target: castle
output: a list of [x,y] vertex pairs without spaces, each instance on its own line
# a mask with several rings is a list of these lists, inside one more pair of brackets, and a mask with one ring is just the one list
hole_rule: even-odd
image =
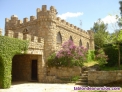
[[[94,41],[93,32],[90,30],[87,31],[87,32],[69,23],[64,20],[62,20],[58,17],[56,16],[57,14],[57,10],[52,6],[51,5],[50,10],[47,10],[46,5],[43,5],[42,8],[43,9],[37,8],[37,16],[30,16],[30,20],[27,19],[29,18],[24,18],[23,21],[19,20],[17,16],[13,15],[12,14],[11,19],[6,18],[5,21],[5,35],[11,37],[20,39],[29,40],[30,41],[29,48],[27,55],[16,55],[13,59],[13,67],[12,65],[13,71],[13,80],[18,80],[16,79],[25,80],[29,80],[38,79],[39,83],[40,82],[44,81],[46,74],[47,69],[46,68],[45,62],[46,62],[49,55],[54,51],[56,51],[60,49],[61,48],[61,44],[70,39],[71,40],[77,45],[86,47],[91,50],[94,50]],[[19,75],[18,73],[19,71]]]

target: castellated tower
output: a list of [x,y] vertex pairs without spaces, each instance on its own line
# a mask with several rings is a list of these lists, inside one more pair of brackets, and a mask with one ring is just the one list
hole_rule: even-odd
[[47,10],[47,6],[45,4],[44,6],[43,4],[42,9],[41,11],[38,7],[37,12],[37,19],[39,22],[40,27],[39,25],[39,27],[38,36],[42,36],[45,40],[44,45],[45,49],[44,50],[45,56],[45,60],[49,55],[49,53],[50,55],[52,51],[55,51],[56,47],[56,20],[55,22],[56,17],[56,13],[57,13],[55,8],[52,6],[51,5],[50,10]]
[[5,21],[5,31],[10,30],[14,31],[15,33],[22,32],[24,34],[28,34],[33,35],[44,38],[45,39],[44,44],[44,52],[45,60],[53,50],[54,51],[55,51],[56,43],[55,44],[56,40],[56,25],[55,21],[56,17],[56,13],[57,13],[55,8],[52,6],[51,5],[50,10],[47,10],[47,6],[45,5],[43,5],[42,8],[43,9],[37,8],[37,18],[34,16],[30,16],[30,22],[28,18],[23,18],[23,23],[20,19],[19,21],[18,18],[16,15],[12,15],[11,18],[11,19],[6,18]]

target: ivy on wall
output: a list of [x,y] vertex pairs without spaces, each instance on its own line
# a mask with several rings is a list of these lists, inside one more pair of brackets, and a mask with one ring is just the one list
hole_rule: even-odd
[[0,88],[9,88],[11,85],[11,77],[12,63],[12,59],[14,56],[15,55],[23,53],[22,52],[23,50],[25,54],[28,48],[29,42],[25,40],[21,40],[14,38],[10,38],[6,36],[0,36]]

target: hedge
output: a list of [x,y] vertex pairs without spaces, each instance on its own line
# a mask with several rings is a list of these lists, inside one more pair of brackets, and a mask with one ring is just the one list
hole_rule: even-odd
[[25,54],[28,48],[29,42],[25,40],[20,40],[15,38],[11,38],[4,36],[0,36],[0,87],[3,88],[9,88],[11,85],[11,77],[12,63],[12,57],[13,59],[14,55],[19,54],[21,54],[21,53],[23,50]]

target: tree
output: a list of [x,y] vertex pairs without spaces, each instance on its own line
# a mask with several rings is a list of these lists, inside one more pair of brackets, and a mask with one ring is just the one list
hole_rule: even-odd
[[108,24],[106,24],[100,19],[98,19],[98,21],[94,23],[94,24],[93,28],[90,29],[94,31],[94,38],[95,46],[101,48],[104,46],[102,45],[110,42],[110,36],[108,32],[107,31]]

